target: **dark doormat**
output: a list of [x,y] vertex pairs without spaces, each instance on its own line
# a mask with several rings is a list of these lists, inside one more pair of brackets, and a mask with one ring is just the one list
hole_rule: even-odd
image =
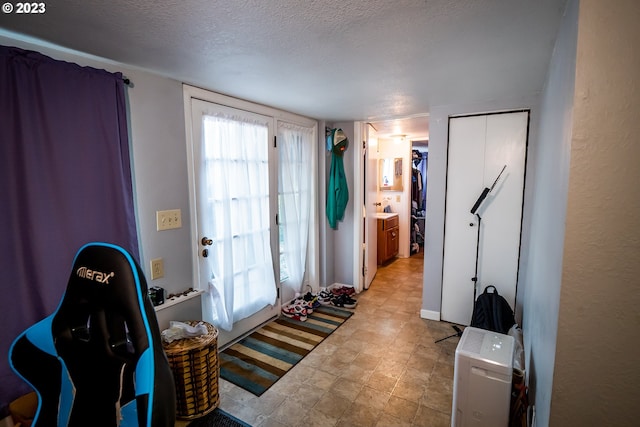
[[250,425],[238,419],[218,408],[215,409],[215,410],[206,415],[191,422],[188,426],[189,427],[251,427]]

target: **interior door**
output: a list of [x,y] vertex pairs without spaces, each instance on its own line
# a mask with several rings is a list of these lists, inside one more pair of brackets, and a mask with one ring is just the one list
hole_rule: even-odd
[[[277,158],[273,142],[273,122],[272,118],[192,98],[192,129],[191,154],[195,223],[192,227],[193,244],[197,246],[198,258],[196,276],[200,288],[208,291],[204,296],[203,311],[206,320],[209,316],[224,323],[225,310],[230,309],[233,314],[231,331],[219,328],[218,344],[223,346],[279,314],[278,285],[278,236],[275,221],[277,209]],[[257,128],[249,138],[235,131],[210,137],[217,132],[205,124],[205,117],[222,117],[229,120],[242,121]],[[257,191],[248,191],[249,181],[259,183]],[[238,157],[220,159],[231,151],[238,153]],[[221,285],[228,280],[234,284],[230,287]],[[260,235],[257,240],[249,240],[252,234]]]
[[378,138],[376,130],[371,126],[367,124],[366,136],[365,163],[365,246],[365,277],[364,288],[368,289],[377,272],[377,217],[376,219],[378,192]]
[[[494,285],[514,309],[519,261],[528,123],[528,111],[451,118],[449,122],[449,136],[446,201],[441,319],[466,326],[471,322],[475,292],[476,297],[489,285]],[[470,212],[485,187],[490,189],[505,164],[507,168],[476,212],[482,220]],[[478,267],[477,283],[472,280],[475,276],[476,248]],[[478,242],[478,228],[481,236]]]

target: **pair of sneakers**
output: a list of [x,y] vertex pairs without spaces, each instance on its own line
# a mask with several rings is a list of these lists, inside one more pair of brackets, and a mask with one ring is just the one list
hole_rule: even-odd
[[[322,289],[318,295],[318,300],[320,304],[325,305],[332,305],[337,307],[350,308],[355,308],[358,302],[350,296],[354,293],[353,288],[347,287],[341,287],[341,288],[335,288],[330,291],[326,289]],[[337,293],[336,289],[338,289]]]
[[314,308],[320,305],[318,301],[318,297],[309,291],[303,296],[296,292],[296,297],[287,304],[282,307],[282,313],[287,317],[302,321],[306,321],[309,314],[313,313]]
[[295,320],[302,321],[306,321],[309,313],[306,308],[299,304],[288,304],[282,307],[282,314],[287,317]]
[[331,289],[331,293],[337,296],[341,295],[345,295],[350,296],[354,294],[355,294],[355,290],[353,287],[349,286],[340,286],[332,288]]
[[348,308],[355,308],[358,302],[347,294],[341,294],[339,295],[334,295],[330,302],[330,304],[337,307]]

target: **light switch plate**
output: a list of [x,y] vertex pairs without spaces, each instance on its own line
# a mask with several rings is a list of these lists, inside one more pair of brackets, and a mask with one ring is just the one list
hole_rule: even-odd
[[181,216],[181,210],[179,209],[156,211],[157,231],[161,231],[166,230],[180,228],[182,227]]

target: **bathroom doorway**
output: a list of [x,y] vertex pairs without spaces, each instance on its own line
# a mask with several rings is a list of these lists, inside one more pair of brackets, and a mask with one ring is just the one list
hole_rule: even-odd
[[[368,191],[363,203],[364,209],[363,216],[367,218],[378,212],[397,212],[399,221],[399,243],[398,258],[421,257],[424,245],[424,219],[426,215],[426,176],[428,155],[422,154],[428,152],[429,128],[428,114],[411,117],[362,123],[363,137],[367,137],[366,129],[371,129],[376,134],[375,143],[367,145],[363,154],[362,169],[359,174],[364,183],[363,188],[378,188],[377,192],[372,193]],[[369,247],[377,244],[377,240],[372,238],[370,233],[366,232],[367,227],[362,227],[363,233],[369,237],[360,240],[364,245],[362,263],[363,281],[367,281],[366,272],[376,271],[377,266],[368,266],[375,261],[365,255],[377,250]],[[383,176],[379,173],[371,173],[370,168],[375,164],[384,164],[393,164],[394,175],[402,184],[392,189],[384,187]],[[417,200],[414,208],[413,188],[414,168],[420,171],[420,185],[416,180],[416,187],[422,196]],[[413,163],[413,149],[420,150],[420,162]],[[419,250],[412,252],[412,242],[418,243]],[[372,220],[365,219],[365,224],[371,224]],[[372,185],[371,180],[381,181]],[[377,159],[372,163],[371,158]]]

